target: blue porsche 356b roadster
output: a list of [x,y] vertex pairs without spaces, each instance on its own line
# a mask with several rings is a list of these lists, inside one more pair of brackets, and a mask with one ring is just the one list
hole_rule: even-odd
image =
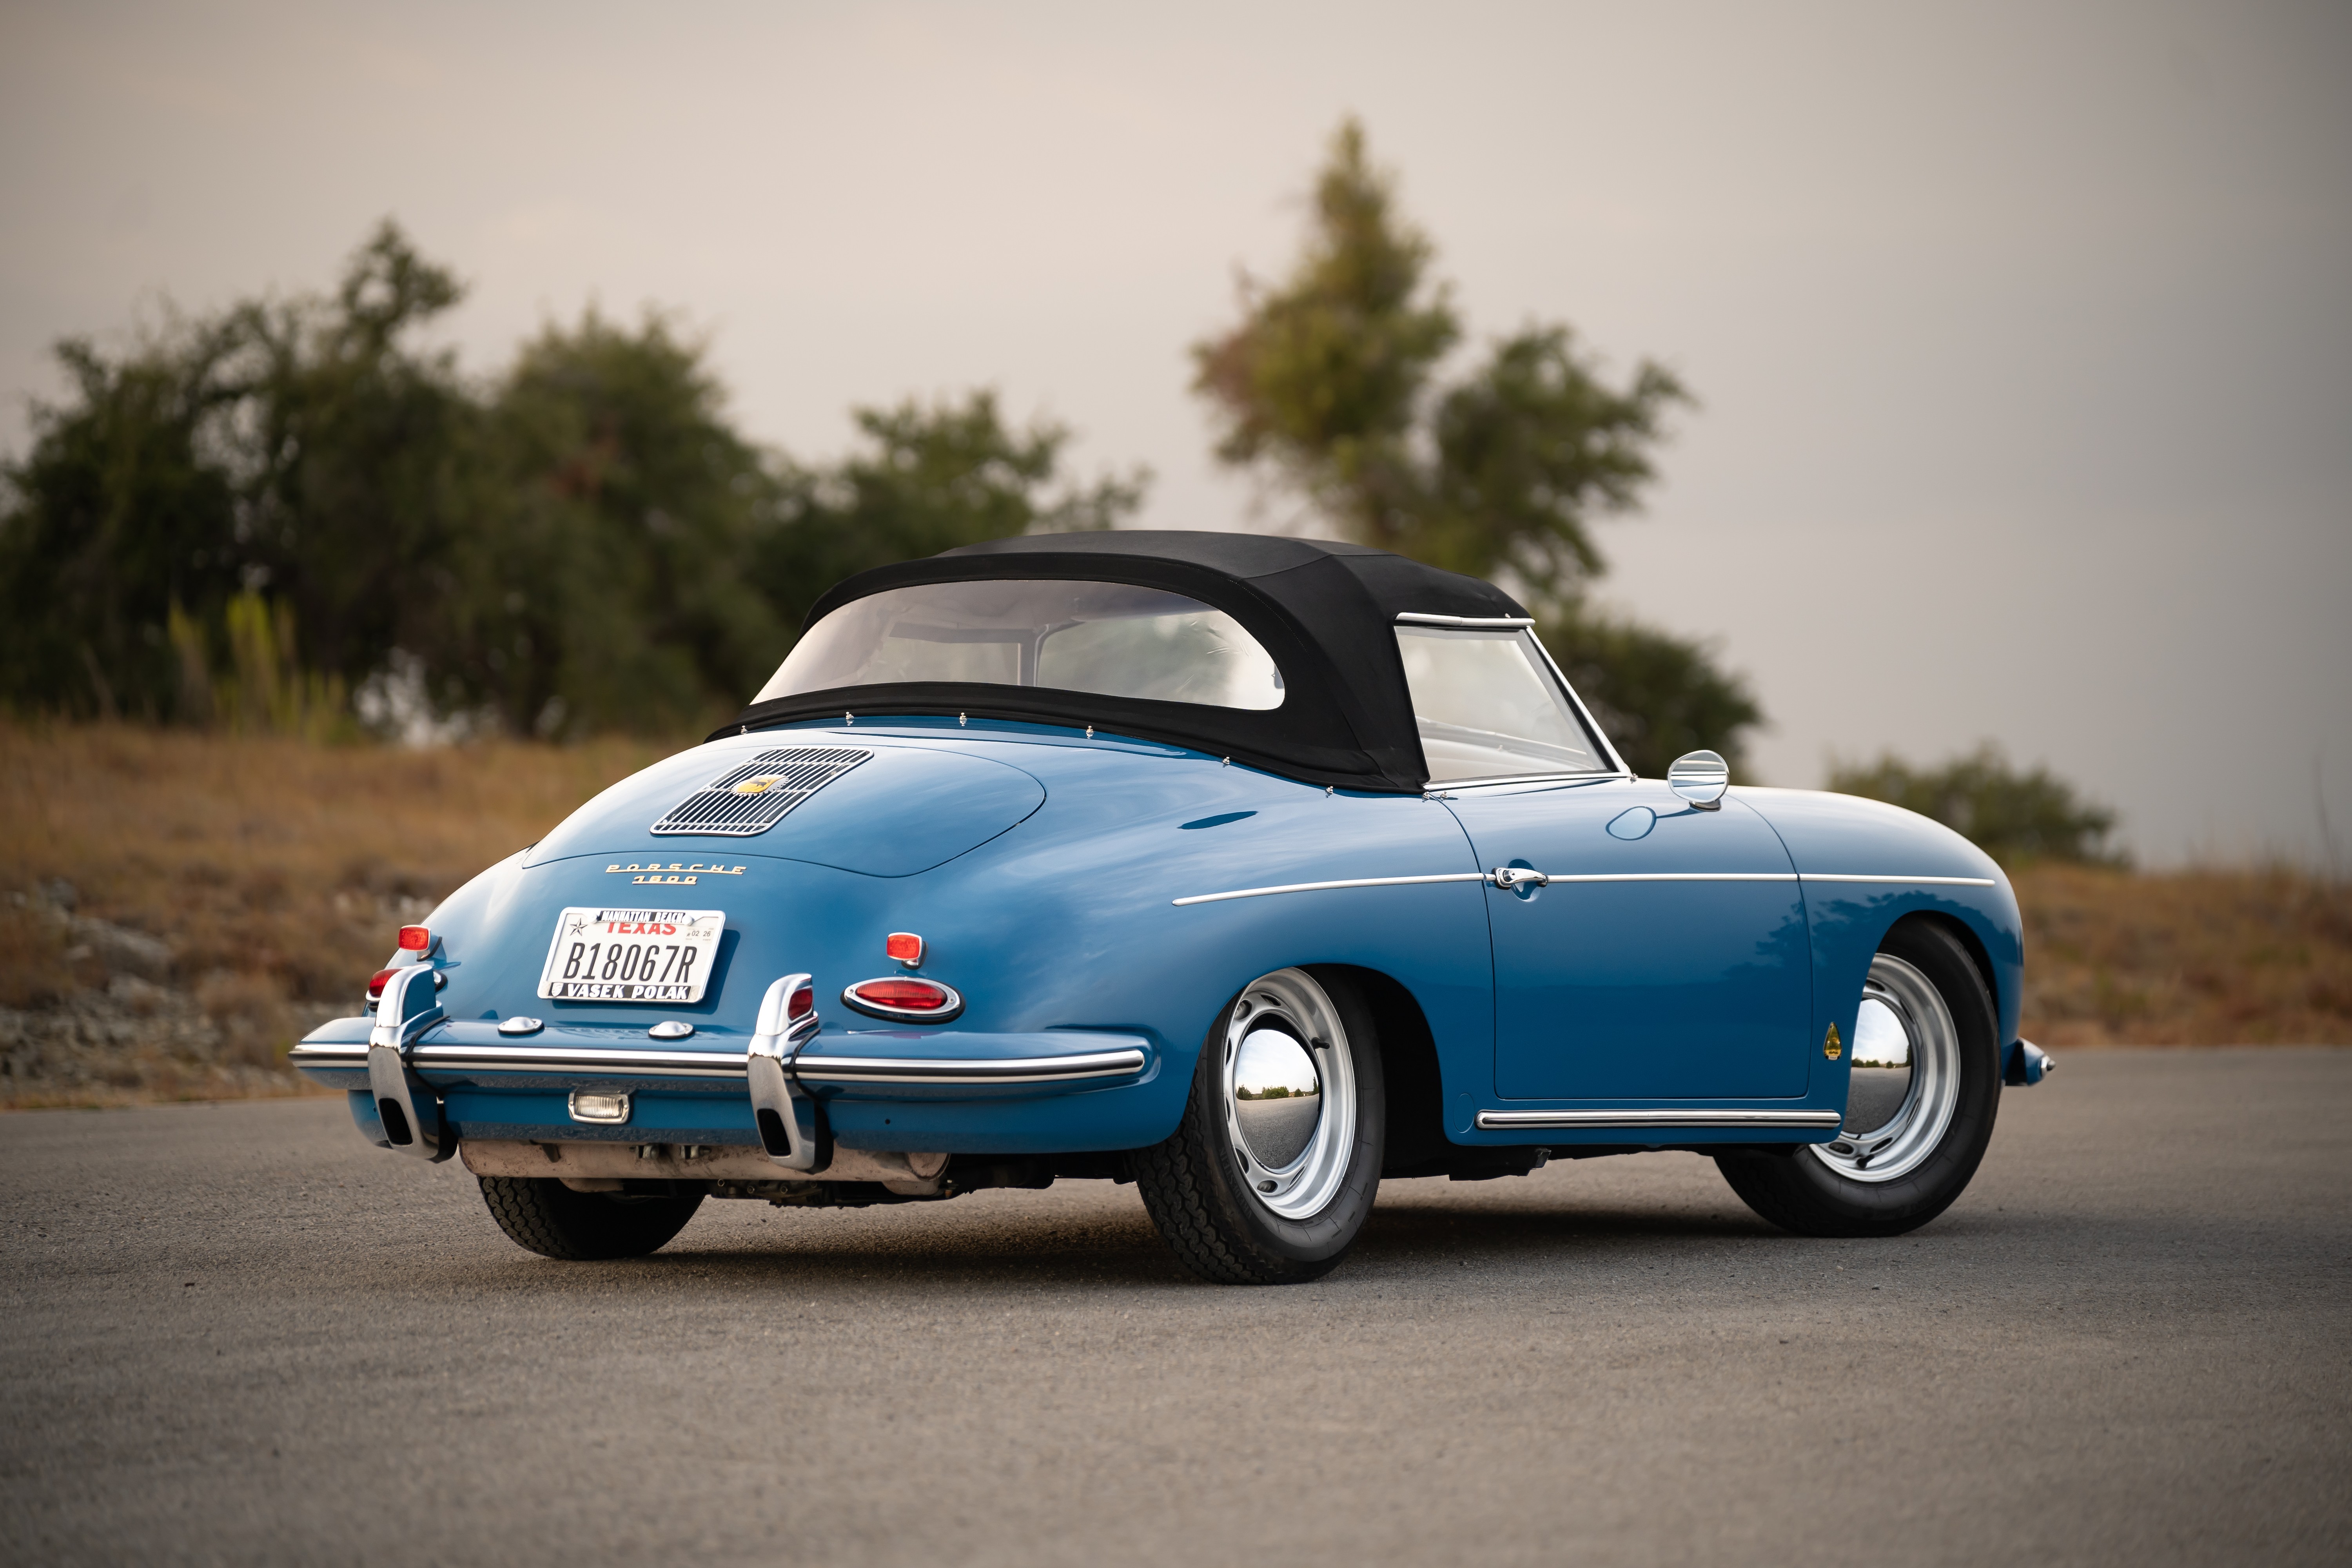
[[1632,776],[1504,592],[1356,545],[1235,534],[1117,532],[1012,539],[862,574],[829,592],[774,678],[721,733],[609,789],[403,932],[368,1009],[303,1039],[293,1061],[348,1095],[360,1131],[381,1147],[469,1167],[499,1226],[523,1247],[562,1259],[638,1256],[663,1246],[709,1196],[805,1205],[919,1201],[1075,1176],[1133,1181],[1176,1256],[1204,1279],[1238,1283],[1304,1281],[1336,1266],[1365,1222],[1383,1177],[1513,1175],[1556,1159],[1668,1148],[1710,1154],[1738,1194],[1769,1222],[1808,1235],[1888,1235],[1923,1225],[1956,1199],[1988,1146],[2002,1085],[2038,1082],[2048,1058],[2016,1035],[2022,960],[2018,906],[2000,869],[1957,833],[1894,807],[1843,796],[1730,786],[1721,757],[1694,752],[1658,782]]

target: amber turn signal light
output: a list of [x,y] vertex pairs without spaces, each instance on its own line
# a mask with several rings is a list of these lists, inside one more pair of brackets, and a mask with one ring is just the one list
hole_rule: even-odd
[[404,925],[399,931],[397,945],[400,949],[422,953],[429,950],[431,943],[431,933],[425,925]]
[[923,938],[918,934],[909,932],[892,932],[886,939],[886,955],[893,960],[910,966],[919,965],[922,962],[925,945]]

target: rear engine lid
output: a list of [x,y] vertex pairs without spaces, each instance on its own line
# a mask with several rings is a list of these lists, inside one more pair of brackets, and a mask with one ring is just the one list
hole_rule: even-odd
[[1032,815],[1046,798],[1044,785],[1024,770],[967,752],[889,742],[869,744],[772,733],[716,742],[675,756],[612,787],[584,805],[528,853],[527,867],[578,855],[625,856],[646,862],[709,863],[749,855],[790,858],[873,876],[902,877],[930,869],[1002,834]]

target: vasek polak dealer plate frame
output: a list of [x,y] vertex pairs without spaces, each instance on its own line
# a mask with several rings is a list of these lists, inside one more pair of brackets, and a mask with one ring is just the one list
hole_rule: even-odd
[[542,999],[647,1004],[690,1004],[701,1001],[727,921],[723,910],[568,907],[561,911],[536,994]]

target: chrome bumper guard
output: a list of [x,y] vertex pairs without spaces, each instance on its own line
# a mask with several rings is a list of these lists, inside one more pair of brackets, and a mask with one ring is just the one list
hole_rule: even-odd
[[411,1071],[407,1057],[421,1035],[446,1016],[436,1000],[436,968],[424,963],[396,971],[387,981],[381,994],[366,1055],[370,1086],[385,1134],[385,1146],[436,1163],[447,1160],[455,1151],[455,1141],[446,1135],[441,1098]]
[[[818,1033],[821,1020],[814,1005],[813,977],[801,973],[783,976],[772,984],[762,999],[745,1059],[746,1079],[762,1146],[771,1161],[792,1171],[809,1172],[817,1168],[824,1153],[817,1109],[795,1079],[792,1068],[803,1044]],[[812,1005],[798,1021],[788,1018],[792,996],[803,990],[811,992]]]

